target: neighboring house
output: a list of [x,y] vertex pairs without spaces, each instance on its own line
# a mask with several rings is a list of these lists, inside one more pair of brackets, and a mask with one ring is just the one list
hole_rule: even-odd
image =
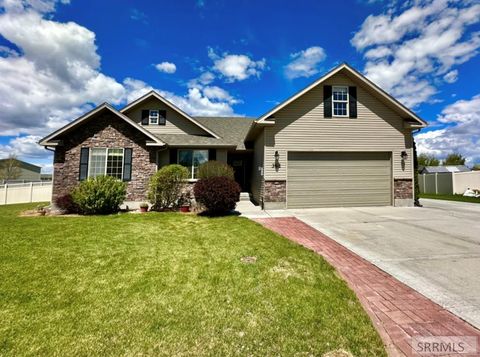
[[413,142],[412,131],[425,127],[427,123],[348,65],[343,63],[306,88],[257,119],[236,117],[228,118],[192,117],[153,91],[118,110],[105,103],[41,140],[40,144],[54,150],[53,199],[69,192],[80,180],[99,175],[111,175],[127,182],[127,200],[145,200],[150,176],[160,167],[172,163],[178,163],[189,168],[191,181],[195,181],[198,165],[208,160],[220,160],[234,166],[236,179],[244,192],[251,192],[253,199],[267,209],[340,206],[399,205],[413,205]]
[[[16,159],[0,159],[0,171],[2,170],[2,166],[7,164],[8,160],[13,160],[17,162],[18,168],[18,175],[6,181],[11,182],[33,182],[41,180],[41,167],[32,164]],[[0,181],[4,183],[4,178],[0,177]]]
[[448,165],[446,166],[425,166],[421,168],[419,168],[419,174],[440,173],[464,172],[468,172],[473,171],[465,165]]

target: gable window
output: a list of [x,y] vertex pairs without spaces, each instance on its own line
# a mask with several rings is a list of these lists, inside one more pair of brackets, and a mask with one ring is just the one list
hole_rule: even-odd
[[202,164],[208,161],[209,154],[208,150],[201,150],[180,149],[178,152],[178,158],[177,163],[185,167],[189,170],[189,179],[197,179],[198,167]]
[[159,123],[159,111],[157,110],[149,110],[149,124],[152,125],[152,124],[155,125]]
[[348,99],[349,92],[347,86],[334,86],[332,89],[333,116],[342,117],[349,117],[349,97]]
[[118,179],[122,179],[123,171],[124,148],[92,148],[90,151],[89,163],[88,168],[88,177],[94,177],[106,175],[114,177]]

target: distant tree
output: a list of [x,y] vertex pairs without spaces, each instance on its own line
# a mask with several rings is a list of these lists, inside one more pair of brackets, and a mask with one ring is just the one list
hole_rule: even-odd
[[435,155],[422,153],[423,154],[418,155],[418,165],[421,166],[439,166],[441,161],[434,156]]
[[457,153],[452,153],[448,155],[447,155],[445,159],[443,161],[443,165],[464,165],[466,160],[461,154]]
[[479,171],[480,171],[480,164],[475,164],[472,168],[472,170]]
[[0,164],[0,180],[5,180],[5,181],[18,179],[17,178],[21,175],[20,163],[17,158],[15,154],[10,154],[7,159],[3,160]]

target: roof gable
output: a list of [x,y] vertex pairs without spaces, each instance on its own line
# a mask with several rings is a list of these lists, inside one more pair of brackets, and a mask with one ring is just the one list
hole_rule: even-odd
[[62,134],[64,134],[76,128],[89,119],[103,111],[107,110],[111,112],[119,118],[123,120],[141,132],[146,136],[151,139],[153,143],[150,144],[162,146],[166,144],[161,140],[126,116],[118,111],[109,104],[107,103],[103,103],[97,107],[80,117],[68,124],[54,132],[40,140],[38,144],[45,146],[54,146],[58,145],[58,140],[56,143],[56,139]]
[[275,113],[284,108],[303,95],[324,82],[336,74],[343,71],[353,78],[360,81],[364,85],[370,89],[393,108],[400,113],[403,118],[410,118],[416,121],[415,127],[423,128],[427,126],[427,123],[413,112],[364,76],[347,64],[344,63],[336,67],[314,82],[275,107],[271,110],[258,118],[257,123],[261,124],[265,123],[266,124],[270,123],[269,118],[275,114]]
[[198,127],[215,138],[219,139],[220,137],[219,135],[210,129],[205,126],[169,101],[156,92],[152,90],[141,97],[130,103],[120,110],[122,114],[147,101],[153,98],[157,99],[173,110],[175,111],[187,120],[191,122]]

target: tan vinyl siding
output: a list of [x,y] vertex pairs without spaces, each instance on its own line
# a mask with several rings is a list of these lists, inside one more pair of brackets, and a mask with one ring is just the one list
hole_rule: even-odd
[[254,145],[254,153],[252,167],[251,191],[254,201],[260,204],[262,196],[263,188],[264,154],[264,143],[265,145],[264,136],[264,132],[262,131],[255,140]]
[[[384,104],[364,87],[342,74],[337,74],[305,94],[275,114],[276,125],[265,128],[265,179],[272,180],[281,180],[287,178],[287,152],[292,151],[317,151],[346,152],[365,151],[391,152],[393,159],[393,172],[394,178],[412,178],[412,160],[413,156],[411,135],[410,131],[403,128],[403,119],[389,107]],[[324,118],[323,107],[323,85],[344,85],[357,87],[357,118]],[[278,170],[272,167],[276,149],[279,153],[281,166]],[[404,150],[408,152],[408,158],[402,166],[400,154]]]
[[392,205],[392,186],[390,153],[331,153],[309,152],[303,153],[295,152],[289,153],[287,188],[287,208],[296,208],[369,206]]
[[144,128],[155,134],[182,134],[199,135],[212,136],[177,112],[173,110],[157,99],[154,98],[124,113],[127,116],[141,125],[141,116],[142,110],[151,109],[166,110],[167,116],[166,121],[166,125],[143,125]]

